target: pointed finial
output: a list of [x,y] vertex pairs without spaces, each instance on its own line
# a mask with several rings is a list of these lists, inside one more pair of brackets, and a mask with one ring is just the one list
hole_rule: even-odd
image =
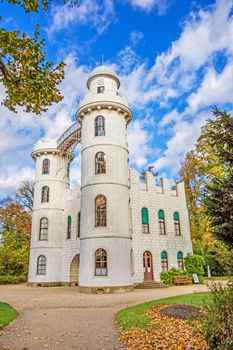
[[102,65],[104,65],[104,55],[102,55]]

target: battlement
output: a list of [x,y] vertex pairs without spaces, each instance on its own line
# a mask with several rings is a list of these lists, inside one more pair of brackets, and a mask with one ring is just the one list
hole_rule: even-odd
[[42,140],[44,139],[40,140],[34,145],[34,150],[32,151],[37,151],[47,149],[57,149],[57,141],[56,139],[46,140]]
[[155,192],[159,194],[164,194],[164,195],[180,197],[185,197],[185,193],[184,184],[183,182],[177,183],[176,186],[172,187],[171,184],[171,180],[167,178],[160,178],[161,184],[160,186],[156,185],[156,180],[152,173],[148,171],[145,172],[145,177],[144,182],[141,182],[139,173],[134,169],[130,168],[129,170],[130,178],[130,183],[131,189],[134,189],[144,191],[148,191]]

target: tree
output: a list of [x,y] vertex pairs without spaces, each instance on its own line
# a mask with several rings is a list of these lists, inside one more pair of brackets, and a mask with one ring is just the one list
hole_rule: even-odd
[[191,237],[193,241],[203,241],[207,246],[212,243],[210,226],[209,219],[205,212],[202,197],[203,188],[205,185],[205,179],[206,179],[203,159],[200,156],[196,149],[187,153],[185,160],[181,164],[181,168],[179,173],[183,182],[184,182],[187,202],[189,212]]
[[233,245],[233,218],[232,214],[233,194],[232,179],[233,181],[233,118],[228,114],[215,107],[213,110],[214,119],[209,119],[206,124],[202,129],[201,135],[197,141],[195,149],[187,154],[182,166],[180,173],[182,179],[185,183],[186,192],[190,215],[192,239],[196,240],[200,239],[208,244],[211,243],[211,234],[217,238],[227,243],[232,249]]
[[[26,33],[18,31],[8,31],[4,28],[0,28],[0,82],[5,86],[6,97],[2,103],[13,112],[17,112],[16,106],[24,106],[26,112],[32,112],[36,114],[46,111],[48,106],[55,102],[56,103],[60,102],[63,98],[60,93],[57,87],[64,77],[64,70],[65,66],[64,61],[55,66],[52,61],[46,62],[44,49],[44,40],[39,40],[39,27],[37,24],[33,36],[29,37]],[[6,0],[10,3],[19,5],[24,8],[25,12],[37,12],[41,6],[46,11],[49,7],[51,0]],[[74,6],[78,5],[77,0],[64,0],[64,3],[68,2]]]
[[21,183],[18,190],[13,194],[14,201],[19,205],[25,209],[27,210],[28,209],[31,213],[32,211],[33,205],[34,187],[34,183],[31,181],[25,181]]
[[233,216],[232,212],[233,204],[233,117],[227,113],[215,108],[213,112],[216,118],[215,120],[209,120],[199,140],[202,143],[208,143],[212,152],[219,161],[217,169],[217,173],[210,177],[204,189],[204,200],[205,210],[209,217],[212,230],[216,238],[220,239],[227,244],[232,250],[233,246]]
[[31,227],[31,211],[33,200],[33,184],[28,181],[22,183],[17,191],[0,202],[0,270],[0,276],[7,276],[3,278],[3,282],[12,281],[13,276],[19,276],[25,280],[27,275]]
[[229,250],[227,246],[223,242],[219,241],[216,240],[213,245],[209,248],[204,257],[205,259],[206,265],[209,265],[212,277],[213,276],[220,276],[224,275],[231,276],[233,273],[233,250]]

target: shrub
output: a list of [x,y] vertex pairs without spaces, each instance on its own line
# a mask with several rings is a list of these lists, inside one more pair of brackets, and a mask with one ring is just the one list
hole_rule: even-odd
[[225,288],[222,284],[214,284],[210,286],[211,292],[209,298],[207,299],[206,312],[206,317],[204,321],[203,327],[203,331],[206,341],[212,350],[232,350],[233,348],[233,287],[233,280],[230,280]]
[[163,272],[161,272],[160,277],[162,282],[168,285],[173,285],[173,277],[176,276],[186,275],[187,274],[186,271],[181,271],[173,267],[173,269],[172,267],[169,271]]
[[10,275],[6,275],[4,276],[0,276],[0,285],[3,284],[16,284],[20,283],[28,281],[27,280],[27,276],[25,275],[14,276]]
[[194,254],[188,254],[185,258],[185,266],[187,274],[188,274],[191,278],[193,274],[197,274],[201,283],[203,282],[204,269],[205,263],[203,256]]
[[233,274],[233,250],[231,250],[223,243],[219,241],[215,241],[213,245],[209,248],[205,256],[205,258],[206,264],[210,266],[211,274],[213,276],[229,276]]

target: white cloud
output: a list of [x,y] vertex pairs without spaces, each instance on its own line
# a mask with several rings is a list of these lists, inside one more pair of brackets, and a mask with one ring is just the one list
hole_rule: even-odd
[[207,72],[197,92],[193,93],[189,96],[188,101],[189,106],[186,112],[189,113],[195,113],[199,109],[203,107],[220,104],[232,102],[233,92],[233,60],[231,64],[227,65],[221,74],[217,74],[212,67]]
[[[133,164],[140,168],[144,166],[148,163],[148,158],[149,156],[152,152],[151,142],[152,140],[152,134],[148,129],[148,125],[150,125],[151,121],[147,119],[143,119],[145,120],[137,120],[133,121],[129,124],[128,131],[129,154],[130,160],[130,164]],[[154,150],[153,150],[154,153],[156,151]]]
[[68,6],[60,5],[54,6],[51,12],[51,16],[52,18],[50,26],[46,29],[49,35],[66,28],[70,25],[75,23],[77,25],[88,25],[95,29],[99,35],[106,30],[109,25],[114,21],[115,15],[114,5],[113,0],[94,1],[92,0],[83,0],[78,8]]
[[[46,139],[53,138],[57,138],[75,121],[74,114],[78,106],[78,101],[83,95],[86,90],[84,81],[85,82],[87,75],[85,66],[78,66],[73,56],[69,55],[66,60],[67,65],[65,78],[61,85],[61,93],[65,96],[62,102],[54,105],[50,107],[48,112],[38,117],[34,115],[20,111],[16,114],[12,113],[4,107],[0,105],[0,114],[5,117],[0,119],[0,192],[1,194],[15,190],[22,181],[32,178],[34,173],[33,166],[33,162],[29,154],[33,151],[33,146],[41,137]],[[3,99],[4,92],[2,88],[0,99]],[[76,173],[78,178],[78,171]]]
[[159,123],[160,128],[161,127],[164,127],[171,123],[172,122],[177,122],[181,117],[181,116],[176,109],[173,110],[165,114]]
[[154,81],[165,86],[173,87],[181,93],[191,89],[196,76],[196,71],[205,64],[211,64],[211,55],[218,51],[223,50],[230,55],[233,53],[233,19],[230,13],[233,5],[231,0],[218,0],[214,6],[208,11],[201,10],[196,13],[192,13],[183,24],[183,30],[178,40],[173,42],[167,52],[163,52],[156,58],[155,63],[147,77],[148,81]]
[[27,180],[34,180],[35,174],[32,168],[28,167],[23,167],[25,168],[19,169],[17,165],[16,167],[9,167],[3,176],[0,177],[0,185],[1,195],[5,195],[10,192],[19,187],[20,183]]
[[132,44],[132,45],[136,45],[137,44],[143,39],[144,35],[141,31],[132,30],[134,31],[130,32],[130,34],[129,39]]
[[165,168],[169,167],[172,175],[178,172],[180,168],[180,163],[183,158],[185,153],[191,150],[194,146],[201,132],[201,128],[205,123],[209,116],[208,114],[200,114],[198,117],[190,122],[180,120],[173,126],[172,131],[173,131],[172,136],[166,143],[166,148],[161,157],[156,160],[153,164],[156,170],[159,171]]
[[133,7],[138,8],[145,11],[151,11],[155,7],[158,12],[158,14],[162,15],[165,13],[169,6],[169,1],[167,0],[128,0]]

